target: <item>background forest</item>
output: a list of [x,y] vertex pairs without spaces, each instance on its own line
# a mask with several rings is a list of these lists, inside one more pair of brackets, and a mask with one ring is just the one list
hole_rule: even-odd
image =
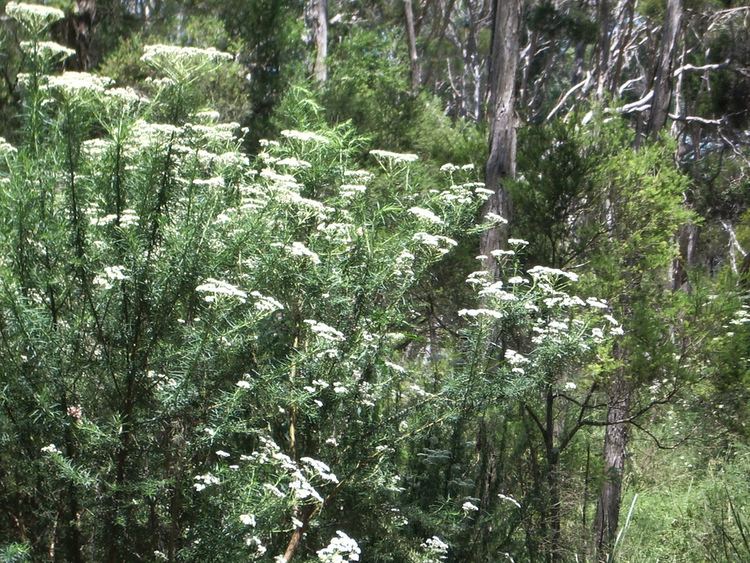
[[0,561],[153,561],[610,562],[750,561],[750,253],[750,6],[731,0],[60,0],[34,4],[0,2]]

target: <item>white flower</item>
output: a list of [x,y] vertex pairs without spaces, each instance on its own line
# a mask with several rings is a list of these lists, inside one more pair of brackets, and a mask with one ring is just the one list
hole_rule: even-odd
[[519,276],[515,276],[508,279],[508,283],[512,285],[515,285],[528,283],[528,280]]
[[593,297],[586,298],[586,302],[590,307],[600,309],[606,309],[609,307],[606,302]]
[[110,85],[112,81],[110,78],[83,72],[67,71],[60,75],[49,76],[45,89],[58,90],[68,95],[74,95],[82,93],[103,93],[106,87]]
[[484,217],[488,222],[495,224],[507,224],[509,220],[499,215],[491,212],[487,212]]
[[17,153],[17,149],[9,143],[2,137],[0,137],[0,156],[12,156]]
[[340,563],[355,562],[360,560],[361,551],[356,541],[343,532],[338,530],[335,537],[331,539],[328,546],[316,552],[320,561],[327,563]]
[[443,224],[444,222],[441,218],[431,211],[427,209],[419,207],[412,207],[408,209],[408,212],[414,215],[419,218],[435,224]]
[[308,162],[304,160],[299,159],[292,157],[288,157],[278,160],[275,164],[278,166],[286,166],[292,168],[310,168],[312,165]]
[[399,373],[403,374],[406,373],[406,369],[399,365],[390,361],[385,360],[384,364],[388,367]]
[[569,381],[565,383],[564,388],[567,390],[573,390],[577,389],[577,387],[576,383]]
[[564,277],[574,282],[578,281],[579,276],[573,272],[569,272],[558,269],[541,266],[536,266],[527,271],[534,279],[542,278],[546,278],[559,276],[560,277]]
[[479,511],[479,507],[468,501],[465,501],[462,506],[462,510],[467,513],[474,511]]
[[443,560],[449,549],[449,545],[444,542],[437,536],[433,536],[421,544],[421,547],[427,551],[431,554],[438,557],[441,560]]
[[458,315],[462,317],[464,316],[475,317],[487,316],[492,318],[499,319],[503,319],[503,314],[499,311],[489,309],[481,308],[479,309],[462,309],[458,311]]
[[106,289],[110,289],[112,286],[111,282],[118,281],[122,281],[130,278],[126,275],[124,267],[120,266],[110,266],[104,268],[103,274],[98,275],[93,279],[93,283]]
[[60,58],[66,58],[76,54],[75,50],[66,47],[58,43],[51,41],[41,41],[37,42],[29,41],[21,41],[20,46],[21,50],[28,55],[36,53],[43,58],[49,60]]
[[525,246],[529,244],[529,242],[525,240],[521,239],[513,238],[509,238],[507,242],[511,245],[516,246]]
[[8,2],[5,7],[6,14],[19,22],[32,31],[39,32],[52,23],[62,19],[66,16],[63,11],[59,9],[42,5],[12,2]]
[[367,182],[373,179],[374,175],[370,172],[366,170],[348,170],[343,173],[344,177],[356,179],[358,181]]
[[286,138],[303,142],[311,142],[323,144],[327,144],[331,141],[325,137],[319,134],[311,132],[292,130],[282,130],[281,135]]
[[434,248],[439,254],[445,254],[449,252],[451,248],[458,245],[457,241],[441,235],[434,235],[423,232],[416,232],[411,239],[426,246]]
[[511,250],[497,249],[491,251],[490,254],[494,257],[499,259],[506,256],[513,256],[515,255],[515,251]]
[[418,161],[418,155],[411,153],[399,153],[383,150],[376,149],[370,151],[370,154],[379,159],[386,160],[396,163],[406,163]]
[[214,48],[209,48],[205,49],[192,47],[183,47],[171,45],[157,44],[145,46],[141,60],[158,68],[167,63],[185,65],[198,65],[213,62],[228,61],[234,58],[231,54],[219,51]]
[[345,335],[334,328],[324,323],[312,319],[308,319],[303,322],[309,325],[312,332],[322,339],[335,342],[340,342],[345,340]]
[[206,293],[204,300],[208,302],[213,302],[218,297],[226,296],[227,297],[235,297],[243,304],[247,298],[247,293],[241,290],[235,286],[226,282],[212,278],[208,278],[206,282],[196,287],[196,291],[202,293]]
[[41,448],[41,452],[46,453],[55,454],[59,454],[61,453],[59,449],[58,449],[56,445],[51,443],[51,444]]
[[511,349],[506,349],[504,356],[510,365],[515,366],[527,364],[531,361],[528,358]]
[[344,184],[340,186],[339,191],[341,197],[348,198],[352,198],[359,194],[365,193],[367,189],[366,185],[356,184]]
[[339,482],[335,474],[332,473],[330,467],[322,461],[307,457],[303,457],[299,460],[311,468],[323,479],[330,482],[335,483]]
[[500,499],[511,503],[515,505],[517,508],[521,508],[521,504],[515,499],[511,496],[500,493],[498,496]]
[[445,163],[447,164],[443,164],[440,168],[440,171],[447,173],[451,173],[459,169],[459,167],[451,163]]
[[237,381],[235,385],[240,388],[243,389],[250,389],[251,387],[251,383],[245,380],[239,380],[241,381]]
[[279,310],[283,310],[285,306],[272,297],[264,295],[257,291],[253,291],[249,294],[256,299],[255,308],[262,313],[271,313]]
[[226,458],[230,457],[230,454],[227,452],[223,450],[218,450],[215,452],[217,456],[224,458]]
[[314,252],[308,248],[301,242],[293,242],[291,246],[286,247],[292,256],[304,257],[309,259],[312,263],[316,265],[322,263],[317,253]]

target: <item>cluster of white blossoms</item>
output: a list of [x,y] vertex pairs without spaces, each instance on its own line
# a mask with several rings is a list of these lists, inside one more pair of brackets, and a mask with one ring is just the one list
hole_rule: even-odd
[[356,541],[340,530],[336,532],[336,537],[332,538],[328,546],[316,552],[319,560],[325,563],[341,563],[356,562],[360,560],[361,551]]
[[360,184],[342,184],[339,189],[339,194],[344,198],[350,199],[355,197],[366,192],[368,188],[364,185]]
[[40,451],[43,453],[54,454],[61,454],[61,452],[55,444],[49,444],[48,446],[42,447]]
[[66,71],[59,75],[49,75],[43,89],[60,92],[68,96],[74,96],[86,93],[95,94],[100,94],[104,93],[106,88],[112,84],[112,79],[106,77],[84,72]]
[[308,319],[303,322],[310,326],[311,331],[320,338],[332,342],[343,342],[346,338],[344,334],[336,329],[324,323],[312,319]]
[[331,143],[329,139],[317,133],[307,131],[289,130],[282,130],[280,134],[287,139],[298,141],[305,143],[311,143],[326,144]]
[[16,20],[33,33],[38,33],[44,30],[48,26],[53,23],[64,18],[65,14],[62,10],[44,5],[13,2],[8,2],[5,7],[5,11],[8,16]]
[[450,250],[458,245],[458,242],[448,237],[440,235],[434,235],[424,232],[418,232],[413,235],[412,239],[416,242],[433,249],[440,254],[447,254]]
[[425,551],[427,556],[429,557],[428,561],[431,563],[442,561],[446,559],[449,550],[449,546],[437,536],[433,536],[423,542],[421,546]]
[[348,170],[344,171],[343,176],[348,179],[359,182],[366,183],[372,180],[374,176],[370,171],[364,170],[359,169],[357,170]]
[[50,61],[57,59],[62,59],[70,57],[76,54],[75,50],[69,48],[56,42],[50,41],[21,41],[20,46],[21,50],[27,55],[40,57],[45,60]]
[[456,165],[451,163],[447,163],[440,166],[440,171],[447,173],[451,173],[459,171],[471,171],[475,168],[474,164]]
[[565,271],[560,269],[547,267],[538,265],[532,268],[527,271],[534,279],[563,277],[568,279],[573,282],[578,282],[579,276],[573,272]]
[[6,157],[11,156],[17,154],[17,149],[12,145],[4,138],[0,136],[0,156]]
[[462,510],[466,513],[477,512],[479,511],[479,507],[469,501],[465,501],[462,506]]
[[307,259],[313,264],[317,265],[321,263],[319,255],[307,247],[304,243],[295,240],[291,245],[283,247],[289,252],[291,256],[300,257]]
[[512,496],[506,495],[502,493],[499,493],[498,496],[501,500],[508,502],[512,504],[518,508],[521,508],[521,504],[514,498]]
[[175,64],[188,65],[202,64],[212,62],[232,61],[234,57],[232,54],[220,51],[214,48],[181,47],[172,45],[158,44],[145,46],[143,54],[141,58],[142,61],[155,66],[159,66],[166,62]]
[[417,161],[419,159],[418,155],[411,153],[398,153],[385,150],[375,149],[368,152],[380,161],[386,161],[392,163],[409,163]]
[[199,492],[205,489],[210,486],[217,485],[221,483],[220,479],[209,472],[205,474],[195,476],[194,479],[196,481],[193,485],[194,489]]
[[259,292],[254,290],[249,294],[256,300],[255,305],[256,310],[265,314],[269,314],[279,310],[284,310],[284,305],[272,297],[264,295]]
[[503,225],[508,223],[507,219],[493,212],[489,212],[484,215],[484,220],[488,223],[494,225]]
[[94,277],[93,282],[96,285],[101,287],[106,290],[113,288],[112,282],[123,281],[129,279],[129,278],[124,267],[116,265],[114,266],[105,267],[103,273]]
[[196,287],[196,291],[200,293],[205,293],[204,300],[207,302],[213,302],[219,297],[230,297],[237,298],[241,303],[245,303],[248,296],[246,292],[227,282],[209,277],[206,282]]
[[431,223],[440,225],[445,224],[443,220],[433,212],[431,210],[415,206],[408,209],[408,212],[420,219]]

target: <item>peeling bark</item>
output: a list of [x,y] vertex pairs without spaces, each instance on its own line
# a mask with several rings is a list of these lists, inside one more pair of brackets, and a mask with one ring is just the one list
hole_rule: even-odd
[[[515,176],[516,164],[515,78],[518,61],[519,42],[520,0],[495,0],[493,11],[493,23],[489,78],[490,110],[490,152],[485,171],[486,186],[494,192],[482,208],[481,216],[491,212],[510,220],[511,207],[510,197],[505,184],[506,180]],[[496,279],[499,274],[498,262],[490,257],[491,251],[503,248],[507,244],[508,232],[507,225],[499,225],[481,234],[480,243],[480,254],[489,256],[484,265]]]

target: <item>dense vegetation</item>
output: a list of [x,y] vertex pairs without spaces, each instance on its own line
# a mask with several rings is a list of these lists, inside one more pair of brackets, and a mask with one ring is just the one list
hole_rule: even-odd
[[750,8],[729,0],[552,2],[541,0],[414,2],[410,0],[58,1],[38,5],[1,1],[0,178],[0,561],[355,561],[412,562],[465,561],[750,561],[750,363],[749,253],[750,237]]

